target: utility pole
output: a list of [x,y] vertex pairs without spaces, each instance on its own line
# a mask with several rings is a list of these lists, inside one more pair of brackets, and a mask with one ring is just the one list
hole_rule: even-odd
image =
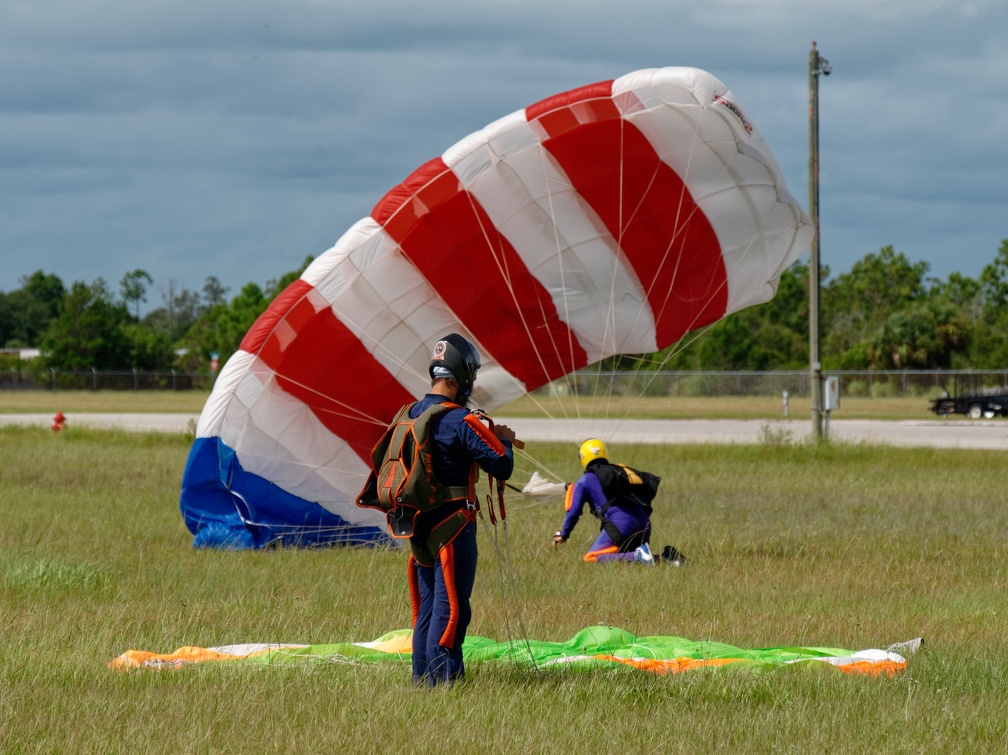
[[819,219],[819,173],[818,96],[819,74],[830,75],[832,69],[828,60],[820,55],[813,40],[809,57],[809,107],[810,129],[809,170],[809,212],[814,225],[814,236],[810,246],[809,279],[809,314],[810,374],[812,433],[814,441],[819,442],[823,437],[823,386],[820,350],[820,232]]

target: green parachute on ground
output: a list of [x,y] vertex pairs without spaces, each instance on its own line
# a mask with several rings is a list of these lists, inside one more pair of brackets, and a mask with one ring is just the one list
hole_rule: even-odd
[[[880,649],[856,650],[822,647],[778,647],[746,649],[711,641],[695,641],[673,636],[637,636],[616,627],[593,626],[584,629],[565,642],[518,639],[501,642],[474,635],[467,636],[462,652],[467,665],[490,664],[511,664],[532,669],[559,667],[582,669],[623,666],[660,674],[673,674],[702,669],[766,672],[786,667],[805,666],[838,670],[850,674],[891,677],[906,668],[907,658],[923,644],[919,638]],[[130,649],[108,664],[115,670],[178,668],[195,663],[223,663],[253,666],[314,663],[410,663],[411,629],[391,631],[372,641],[311,645],[289,644],[244,644],[208,648],[184,646],[167,655]]]

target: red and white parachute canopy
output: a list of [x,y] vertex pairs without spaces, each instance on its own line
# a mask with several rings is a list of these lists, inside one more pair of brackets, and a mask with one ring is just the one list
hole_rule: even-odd
[[[231,535],[206,535],[206,544],[260,545],[278,538],[301,543],[367,539],[381,531],[381,518],[353,504],[365,477],[370,449],[399,406],[426,393],[432,345],[447,332],[460,332],[478,346],[483,362],[472,401],[488,411],[566,374],[616,354],[652,353],[675,343],[681,336],[737,310],[772,299],[781,273],[806,249],[814,231],[809,219],[787,189],[774,156],[727,86],[709,73],[688,67],[644,70],[553,96],[491,123],[411,173],[275,299],[226,364],[203,411],[183,484],[181,508],[191,530],[231,528]],[[327,513],[344,524],[338,533]]]

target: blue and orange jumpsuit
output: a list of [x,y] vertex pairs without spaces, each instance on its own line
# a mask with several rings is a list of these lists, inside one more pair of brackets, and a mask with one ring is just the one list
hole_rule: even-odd
[[642,544],[650,542],[651,526],[649,514],[642,507],[632,504],[622,506],[616,491],[605,491],[593,469],[605,462],[597,460],[590,463],[582,476],[568,488],[565,499],[566,515],[559,533],[565,540],[569,538],[581,515],[586,503],[594,516],[600,519],[601,526],[599,535],[584,557],[584,561],[597,562],[616,560],[630,560],[632,552]]
[[[462,646],[471,617],[470,599],[475,580],[477,557],[474,484],[477,465],[496,479],[507,480],[513,471],[513,453],[510,441],[499,440],[478,417],[462,407],[449,409],[432,420],[430,427],[434,477],[444,486],[469,487],[468,499],[447,502],[442,508],[418,514],[410,541],[409,578],[413,625],[412,667],[414,682],[431,685],[464,677]],[[443,396],[428,393],[414,405],[410,412],[411,417],[417,417],[432,404],[447,401]]]

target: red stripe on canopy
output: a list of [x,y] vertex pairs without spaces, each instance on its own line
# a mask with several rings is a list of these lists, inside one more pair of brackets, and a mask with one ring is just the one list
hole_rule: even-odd
[[317,311],[308,295],[313,286],[300,279],[286,288],[271,304],[242,340],[241,348],[258,356],[277,376],[277,383],[284,391],[304,403],[325,427],[348,443],[360,458],[369,463],[371,450],[399,408],[414,399],[367,350],[355,335],[335,317],[329,306]]
[[658,345],[663,348],[672,344],[686,332],[723,317],[727,303],[726,273],[719,242],[709,221],[696,204],[680,176],[660,159],[653,146],[635,126],[621,118],[604,82],[542,101],[526,111],[530,121],[534,118],[549,136],[544,142],[578,192],[594,210],[616,240],[645,289],[655,319]]
[[442,160],[433,160],[421,167],[382,199],[371,214],[386,230],[412,264],[437,292],[439,297],[494,360],[531,390],[586,365],[587,357],[569,328],[561,321],[548,291],[533,277],[508,241],[500,234],[474,196],[460,188],[458,179]]
[[[305,281],[298,279],[285,288],[269,305],[266,310],[255,322],[243,338],[239,348],[244,351],[257,355],[275,331],[278,325],[288,314],[305,296],[312,287]],[[315,310],[310,304],[306,302],[311,310]]]
[[[606,80],[554,95],[529,106],[525,110],[526,119],[530,122],[539,119],[551,134],[563,133],[563,122],[584,122],[620,116],[611,98],[613,80]],[[597,109],[596,117],[586,116],[585,112]]]

